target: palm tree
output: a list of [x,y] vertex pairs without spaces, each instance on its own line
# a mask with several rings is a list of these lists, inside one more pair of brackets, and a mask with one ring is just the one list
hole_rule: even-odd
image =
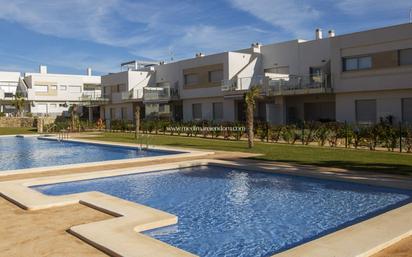
[[248,147],[251,148],[254,146],[254,134],[253,130],[254,120],[254,111],[256,104],[256,99],[259,97],[260,93],[260,89],[257,85],[250,87],[249,91],[244,94],[244,99],[246,106],[246,123],[247,127],[248,143]]
[[22,95],[21,93],[16,93],[13,103],[13,106],[16,108],[18,116],[22,117],[23,115],[25,104],[25,99]]
[[139,133],[140,121],[140,105],[138,105],[136,106],[135,115],[135,139],[137,139]]

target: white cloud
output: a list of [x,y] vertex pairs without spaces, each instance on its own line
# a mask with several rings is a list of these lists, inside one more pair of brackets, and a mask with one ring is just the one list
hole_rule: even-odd
[[404,10],[406,15],[412,7],[412,2],[409,0],[398,0],[394,1],[380,0],[342,0],[337,2],[336,6],[343,12],[349,15],[361,15],[368,14],[373,15],[377,13],[382,11],[387,12],[391,12],[400,10]]
[[306,28],[308,24],[316,20],[320,17],[320,11],[303,1],[295,0],[228,0],[234,7],[251,14],[259,19],[267,22],[272,25],[279,27],[286,31],[298,36],[302,35],[306,35],[307,32]]

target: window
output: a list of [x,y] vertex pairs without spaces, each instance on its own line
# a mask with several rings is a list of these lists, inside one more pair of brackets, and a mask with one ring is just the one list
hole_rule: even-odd
[[218,103],[213,103],[213,120],[222,120],[223,118],[223,103],[221,102],[216,102]]
[[122,120],[127,119],[127,114],[128,116],[127,111],[127,107],[122,107],[121,110],[121,118]]
[[405,49],[399,50],[399,64],[402,65],[412,65],[412,48],[408,49]]
[[48,85],[36,85],[32,88],[34,88],[35,92],[48,92]]
[[57,108],[57,104],[49,104],[49,107],[54,109]]
[[159,111],[160,113],[164,113],[165,111],[165,104],[159,104]]
[[411,123],[412,125],[412,98],[405,98],[403,99],[402,100],[402,121],[404,122]]
[[67,91],[67,86],[65,85],[60,85],[60,90],[63,91]]
[[115,114],[115,108],[110,108],[110,118],[109,116],[110,120],[115,120],[116,119]]
[[216,70],[214,71],[209,71],[208,76],[209,82],[213,83],[218,82],[220,83],[223,79],[223,70]]
[[375,99],[372,99],[368,100],[357,100],[355,101],[356,121],[359,123],[375,123],[377,118],[376,104],[376,100]]
[[193,120],[201,120],[202,118],[202,104],[200,103],[196,103],[198,104],[192,104],[192,116]]
[[57,85],[51,85],[50,88],[50,90],[57,90]]
[[184,75],[184,81],[185,85],[193,85],[198,84],[198,75],[196,74],[188,74]]
[[343,58],[343,71],[350,71],[359,70],[368,69],[372,68],[372,57],[370,56],[362,56],[364,57],[359,57]]
[[81,86],[69,86],[69,92],[72,93],[80,93],[81,91]]

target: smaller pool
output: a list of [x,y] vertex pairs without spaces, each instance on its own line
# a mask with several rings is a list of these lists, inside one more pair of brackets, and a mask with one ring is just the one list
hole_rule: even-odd
[[343,182],[266,173],[253,172],[218,166],[204,166],[138,174],[39,186],[33,188],[48,195],[61,195],[92,191],[98,191],[131,201],[150,206],[177,215],[180,221],[176,225],[145,232],[147,235],[203,257],[225,256],[230,257],[269,256],[273,254],[312,240],[405,204],[411,202],[411,192],[407,191]]
[[53,140],[34,137],[0,137],[0,171],[14,170],[41,167],[45,167],[63,165],[115,160],[161,156],[181,153],[183,152],[151,149],[149,150],[142,150],[132,147],[125,147],[77,142],[68,141],[60,142]]

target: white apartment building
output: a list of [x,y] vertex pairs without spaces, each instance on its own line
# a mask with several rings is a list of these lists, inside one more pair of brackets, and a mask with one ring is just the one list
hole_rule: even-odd
[[101,76],[92,76],[92,69],[88,68],[85,75],[57,74],[47,73],[47,66],[39,65],[39,73],[25,73],[22,77],[20,72],[12,72],[0,71],[0,112],[13,116],[16,112],[13,102],[17,94],[21,94],[26,100],[25,112],[29,112],[37,116],[66,116],[71,105],[75,104],[80,106],[80,112],[91,120],[99,118],[100,104],[106,100],[102,97],[101,88]]
[[47,73],[47,66],[41,65],[38,73],[25,73],[19,84],[18,91],[22,93],[26,97],[28,104],[27,111],[38,116],[65,116],[71,105],[75,104],[80,105],[81,112],[91,120],[95,118],[99,117],[99,106],[102,100],[101,89],[101,76],[93,76],[90,68],[88,68],[85,75],[57,74]]
[[21,81],[21,76],[20,72],[12,72],[0,71],[0,112],[9,115],[15,112],[15,108],[13,105],[13,100],[16,94],[17,88],[19,84]]
[[323,38],[322,31],[317,29],[314,40],[295,40],[267,45],[253,44],[250,48],[205,56],[199,53],[195,58],[164,64],[135,67],[128,71],[104,76],[102,80],[103,87],[112,94],[111,99],[104,107],[103,118],[111,120],[124,119],[132,120],[134,109],[132,102],[144,106],[145,117],[154,116],[186,121],[194,120],[235,121],[245,119],[243,95],[253,84],[261,87],[261,97],[258,102],[255,115],[257,119],[269,121],[274,124],[292,123],[299,121],[329,121],[333,120],[364,123],[377,122],[381,118],[393,115],[394,121],[412,122],[412,23],[394,26],[338,36],[331,30]]

